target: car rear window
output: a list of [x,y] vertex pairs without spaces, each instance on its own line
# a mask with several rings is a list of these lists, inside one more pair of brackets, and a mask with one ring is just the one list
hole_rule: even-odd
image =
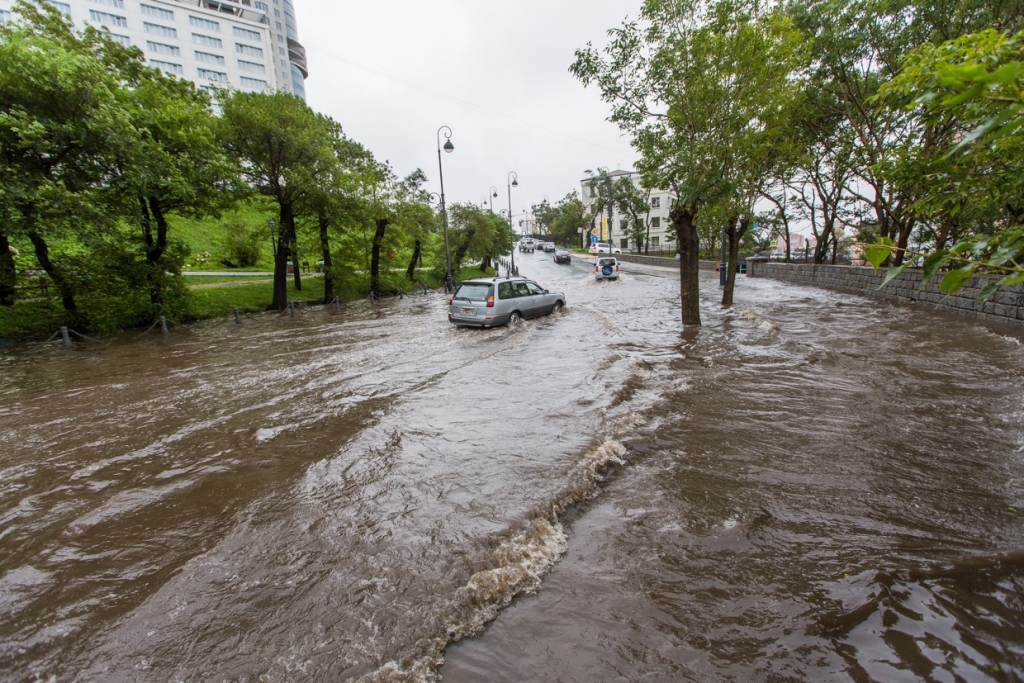
[[490,285],[485,283],[467,283],[460,286],[454,297],[456,299],[463,299],[473,301],[486,301],[490,289]]
[[616,259],[612,258],[601,258],[598,262],[601,267],[608,265],[613,266],[617,264]]

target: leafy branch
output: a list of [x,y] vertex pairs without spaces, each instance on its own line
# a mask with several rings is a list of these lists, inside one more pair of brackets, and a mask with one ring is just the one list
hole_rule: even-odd
[[[944,268],[948,268],[939,285],[941,291],[951,294],[962,288],[973,278],[985,276],[997,279],[984,287],[976,298],[983,302],[988,300],[1001,288],[1024,282],[1024,228],[1019,227],[992,235],[976,235],[959,242],[951,247],[926,253],[907,248],[895,247],[891,238],[883,238],[877,243],[865,245],[865,256],[876,271],[891,257],[895,249],[913,257],[911,262],[923,257],[922,278],[918,291],[935,278]],[[906,262],[901,265],[889,267],[880,288],[884,287],[910,267],[910,262]]]

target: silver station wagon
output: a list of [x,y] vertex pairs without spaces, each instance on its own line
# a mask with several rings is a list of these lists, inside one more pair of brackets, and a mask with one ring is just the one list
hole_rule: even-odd
[[523,319],[533,318],[561,310],[565,304],[565,294],[545,290],[534,281],[523,278],[481,278],[464,281],[449,302],[448,320],[455,325],[489,327],[507,324],[515,325]]

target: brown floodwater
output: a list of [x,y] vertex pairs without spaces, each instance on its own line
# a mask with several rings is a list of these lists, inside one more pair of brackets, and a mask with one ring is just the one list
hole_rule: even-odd
[[247,320],[202,323],[161,336],[129,334],[73,348],[0,347],[0,681],[579,681],[1016,681],[1024,679],[1024,356],[1019,333],[862,298],[763,280],[739,280],[735,309],[719,310],[715,282],[705,278],[704,329],[680,331],[677,280],[662,274],[625,274],[620,282],[594,283],[587,263],[558,267],[544,254],[516,255],[525,272],[569,297],[565,312],[511,329],[461,331],[448,326],[439,294]]

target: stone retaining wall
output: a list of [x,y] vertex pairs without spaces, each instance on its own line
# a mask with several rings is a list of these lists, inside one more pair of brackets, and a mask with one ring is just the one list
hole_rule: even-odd
[[750,259],[748,263],[748,276],[770,278],[805,285],[810,285],[847,293],[866,295],[891,301],[924,304],[934,309],[988,322],[999,322],[1024,327],[1024,285],[1020,284],[1005,288],[992,296],[988,302],[982,303],[975,300],[979,292],[991,281],[983,278],[975,278],[951,296],[939,291],[940,278],[936,278],[918,292],[923,274],[918,270],[908,270],[880,290],[880,286],[885,276],[885,268],[875,271],[872,267],[791,264]]

